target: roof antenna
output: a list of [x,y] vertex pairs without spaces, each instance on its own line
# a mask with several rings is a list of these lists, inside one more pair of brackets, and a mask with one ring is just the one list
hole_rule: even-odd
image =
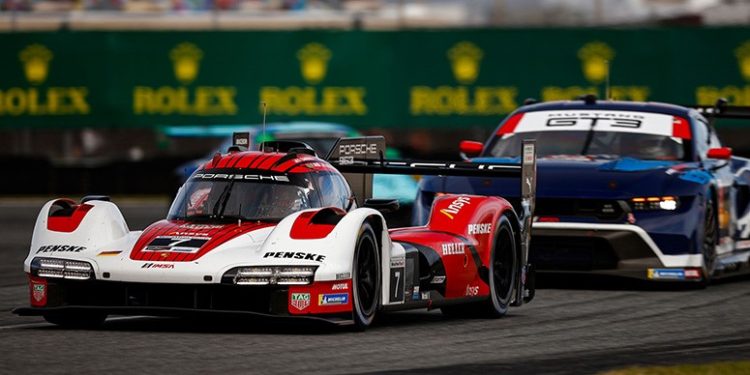
[[610,64],[609,60],[605,60],[606,70],[605,91],[605,99],[608,100],[612,100],[611,96],[610,85]]
[[267,103],[264,101],[261,102],[263,109],[262,130],[262,135],[261,152],[265,152],[266,129],[266,121]]

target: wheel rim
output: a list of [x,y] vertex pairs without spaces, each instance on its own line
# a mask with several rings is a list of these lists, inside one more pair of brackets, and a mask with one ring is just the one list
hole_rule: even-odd
[[714,212],[714,206],[711,200],[706,207],[706,216],[704,222],[703,256],[704,260],[704,264],[708,273],[712,271],[715,249],[714,250],[717,226],[716,219]]
[[363,315],[367,317],[371,315],[374,311],[375,307],[377,284],[377,267],[374,244],[371,238],[365,237],[360,245],[357,257],[357,302]]
[[514,260],[515,260],[512,235],[507,227],[501,227],[497,240],[493,258],[493,280],[495,287],[494,293],[496,298],[503,303],[509,298],[510,292],[514,275]]

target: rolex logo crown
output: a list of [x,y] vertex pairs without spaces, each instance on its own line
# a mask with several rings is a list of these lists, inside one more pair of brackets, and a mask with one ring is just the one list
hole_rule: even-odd
[[585,78],[592,83],[600,83],[605,80],[609,72],[609,62],[614,58],[615,54],[614,50],[606,44],[602,42],[591,42],[584,45],[578,52],[578,56],[582,61],[582,68]]
[[309,43],[297,52],[297,57],[300,61],[301,74],[306,81],[311,84],[316,84],[322,81],[325,77],[327,73],[327,65],[332,55],[330,50],[320,43]]
[[481,60],[483,57],[483,53],[481,49],[471,42],[464,41],[456,44],[447,53],[455,79],[462,84],[471,84],[476,80],[479,74]]
[[745,80],[750,81],[750,40],[748,40],[735,49],[735,54],[737,58],[741,74]]
[[195,44],[184,42],[178,45],[170,51],[170,57],[173,63],[173,68],[175,76],[182,84],[188,84],[194,80],[198,74],[200,66],[200,61],[203,57],[203,53]]
[[33,84],[39,84],[45,81],[47,77],[49,69],[49,63],[53,56],[52,52],[47,48],[40,44],[33,44],[28,46],[19,53],[19,57],[24,66],[24,73],[27,80]]

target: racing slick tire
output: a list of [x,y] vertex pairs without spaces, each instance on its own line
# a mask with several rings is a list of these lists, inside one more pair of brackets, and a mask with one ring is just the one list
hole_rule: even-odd
[[106,314],[95,312],[67,312],[60,312],[44,314],[43,317],[47,322],[66,328],[78,328],[91,329],[100,327],[108,316]]
[[505,315],[512,300],[515,282],[518,275],[518,252],[515,233],[508,217],[504,215],[499,219],[493,248],[491,253],[489,274],[490,288],[490,298],[485,303],[485,314],[490,317],[497,318]]
[[370,224],[364,223],[360,229],[355,249],[352,273],[352,305],[354,326],[355,330],[364,330],[371,325],[375,317],[380,301],[381,276],[380,261],[375,233]]
[[490,296],[486,301],[470,304],[445,306],[440,309],[444,315],[459,317],[474,317],[497,318],[504,316],[507,312],[513,297],[514,287],[517,275],[518,253],[516,237],[511,224],[507,216],[503,215],[497,223],[497,230],[493,248],[491,252],[488,276],[488,281],[490,288]]

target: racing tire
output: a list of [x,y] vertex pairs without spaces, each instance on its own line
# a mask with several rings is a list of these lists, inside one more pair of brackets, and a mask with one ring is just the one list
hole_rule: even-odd
[[95,312],[69,312],[60,312],[45,314],[42,316],[47,322],[66,328],[73,328],[94,329],[100,327],[108,316],[106,314]]
[[505,315],[512,300],[514,288],[518,274],[518,252],[515,233],[508,217],[504,215],[500,219],[497,224],[497,230],[495,236],[494,245],[490,256],[489,273],[490,298],[484,304],[484,315],[493,318],[498,318]]
[[352,272],[352,309],[354,325],[355,330],[363,331],[373,323],[376,313],[379,307],[381,287],[381,273],[380,260],[375,233],[369,223],[364,223],[360,229],[355,249]]
[[704,277],[700,284],[702,286],[706,286],[710,283],[712,274],[715,268],[716,256],[716,243],[718,227],[717,216],[713,196],[709,194],[706,202],[706,206],[703,223],[703,237],[701,245],[703,260],[703,271]]
[[491,252],[488,276],[488,281],[490,288],[490,294],[488,299],[482,302],[460,305],[451,305],[442,307],[441,311],[444,315],[452,317],[471,317],[498,318],[505,315],[512,300],[515,282],[518,275],[518,253],[516,237],[508,216],[503,215],[498,222],[493,248]]

